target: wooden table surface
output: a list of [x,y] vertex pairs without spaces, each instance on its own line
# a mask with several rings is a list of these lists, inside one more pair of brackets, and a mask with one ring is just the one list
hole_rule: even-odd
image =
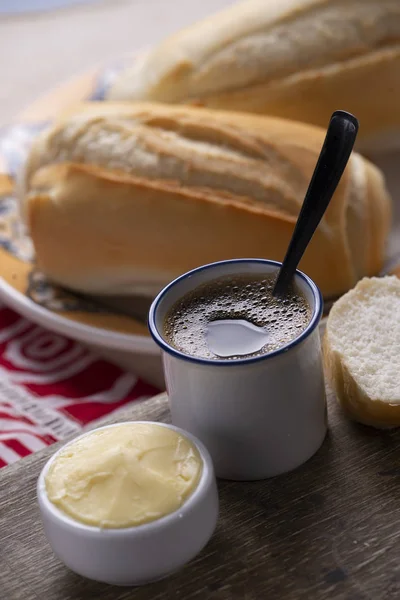
[[[53,446],[0,471],[0,600],[153,600],[170,599],[195,600],[396,600],[400,598],[400,430],[380,432],[350,423],[341,413],[329,392],[329,433],[320,451],[307,463],[292,473],[269,480],[250,483],[220,482],[220,520],[215,535],[200,555],[180,572],[163,581],[138,588],[119,588],[91,582],[71,573],[54,557],[43,534],[35,496],[36,480],[45,461],[58,447]],[[116,419],[170,420],[166,397],[162,396],[134,405]]]
[[[400,600],[400,431],[379,432],[350,423],[341,414],[334,399],[329,395],[330,430],[325,443],[313,459],[293,473],[263,482],[249,483],[219,482],[221,509],[217,531],[205,550],[186,568],[164,581],[140,588],[117,588],[87,581],[71,573],[53,556],[42,531],[35,495],[36,480],[45,461],[57,449],[57,445],[36,454],[0,471],[0,600],[157,600],[174,598],[185,600]],[[0,124],[5,124],[35,98],[65,78],[156,42],[167,34],[229,4],[234,0],[203,0],[197,3],[186,0],[105,0],[95,5],[84,5],[62,11],[0,19],[0,50],[9,57],[1,62]],[[120,413],[119,420],[127,418],[168,421],[169,415],[165,396],[130,407],[128,415]],[[393,161],[393,172],[398,176],[397,157]]]

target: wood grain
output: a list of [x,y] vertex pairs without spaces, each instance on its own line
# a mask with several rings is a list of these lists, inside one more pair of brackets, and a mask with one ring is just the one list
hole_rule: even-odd
[[[183,570],[166,580],[139,588],[117,588],[85,580],[68,571],[52,554],[42,531],[35,495],[36,480],[42,467],[57,445],[24,459],[0,472],[0,600],[160,600],[173,598],[187,600],[395,600],[400,599],[400,430],[381,432],[351,423],[343,415],[329,392],[329,433],[321,449],[310,461],[292,473],[262,482],[249,483],[219,482],[221,509],[217,531],[205,550]],[[114,421],[127,418],[169,421],[169,414],[165,395],[134,405]]]

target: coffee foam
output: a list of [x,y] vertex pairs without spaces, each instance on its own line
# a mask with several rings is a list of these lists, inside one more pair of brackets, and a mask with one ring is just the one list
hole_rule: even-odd
[[164,323],[164,335],[170,344],[186,354],[203,358],[220,358],[211,352],[207,344],[207,324],[213,321],[228,319],[243,319],[263,329],[268,332],[268,342],[260,351],[247,356],[256,356],[270,352],[283,346],[300,335],[310,322],[311,316],[311,309],[301,292],[293,286],[285,298],[273,297],[272,292],[276,276],[244,275],[222,277],[202,285],[187,294],[174,305],[166,316]]

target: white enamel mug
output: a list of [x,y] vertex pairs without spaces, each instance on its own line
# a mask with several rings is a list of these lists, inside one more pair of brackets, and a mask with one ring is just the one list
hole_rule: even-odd
[[309,325],[291,342],[272,352],[260,356],[230,360],[224,359],[204,359],[184,354],[169,344],[163,334],[164,319],[170,308],[187,293],[201,285],[220,277],[238,274],[268,275],[277,271],[281,263],[259,259],[240,259],[209,264],[184,274],[162,290],[153,302],[149,314],[149,329],[155,341],[162,348],[165,377],[173,424],[191,433],[201,440],[211,453],[217,477],[235,480],[255,480],[271,477],[294,469],[309,459],[322,444],[327,430],[327,413],[320,338],[318,326],[322,315],[323,303],[319,289],[313,281],[300,271],[295,272],[296,283],[311,307],[312,315]]

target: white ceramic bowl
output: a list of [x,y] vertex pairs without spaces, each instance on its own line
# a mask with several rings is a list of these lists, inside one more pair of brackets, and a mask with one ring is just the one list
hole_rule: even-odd
[[[65,565],[78,574],[94,580],[116,585],[140,585],[163,578],[180,568],[197,555],[207,543],[214,532],[218,515],[218,496],[212,460],[204,445],[192,435],[176,427],[160,423],[155,423],[174,430],[189,439],[197,448],[203,461],[203,470],[197,487],[184,503],[180,509],[155,521],[134,527],[118,529],[103,529],[83,524],[66,515],[48,499],[45,487],[45,478],[50,466],[60,452],[77,439],[62,447],[45,465],[38,479],[37,494],[45,533],[54,552]],[[108,427],[120,426],[124,423],[119,423]]]

